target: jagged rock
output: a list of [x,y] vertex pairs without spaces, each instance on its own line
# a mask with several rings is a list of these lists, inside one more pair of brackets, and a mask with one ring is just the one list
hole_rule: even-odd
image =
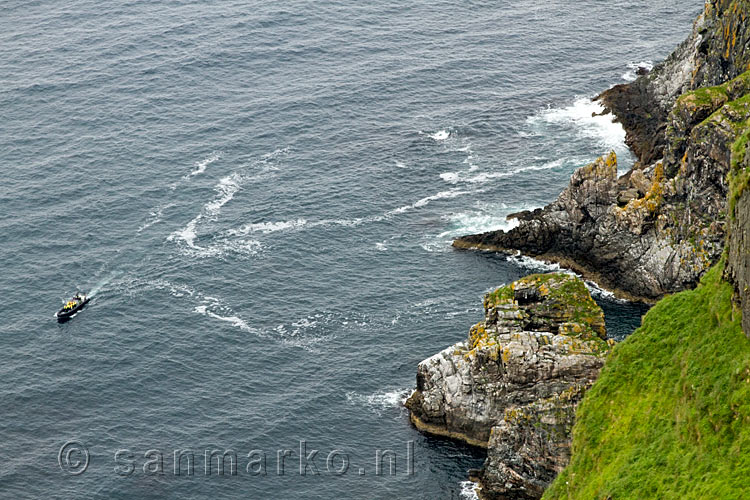
[[740,304],[742,311],[742,329],[750,339],[750,162],[750,157],[747,153],[748,144],[750,140],[750,114],[742,127],[743,132],[731,146],[731,168],[729,176],[728,215],[727,259],[725,271],[725,277],[734,285],[736,302]]
[[670,196],[676,187],[665,181],[661,164],[635,170],[618,180],[616,157],[612,154],[574,172],[569,186],[556,200],[545,208],[518,214],[519,225],[508,232],[498,231],[462,237],[453,242],[455,247],[508,252],[520,251],[531,256],[558,262],[587,276],[627,298],[651,301],[669,292],[685,288],[697,280],[699,258],[689,242],[675,241],[668,229],[673,221],[662,214],[660,208],[666,196]]
[[510,498],[518,500],[535,500],[541,497],[545,489],[570,460],[571,452],[571,435],[575,417],[575,411],[589,385],[572,386],[569,390],[545,400],[541,400],[519,408],[506,409],[503,419],[492,429],[489,442],[487,460],[476,481],[480,484],[482,498],[486,500],[505,500]]
[[678,98],[668,120],[666,155],[664,160],[648,166],[638,163],[618,180],[614,153],[573,173],[569,187],[561,193],[557,200],[543,209],[515,214],[520,223],[509,232],[497,231],[463,237],[453,242],[456,247],[511,252],[517,251],[567,265],[628,298],[654,301],[666,294],[693,287],[705,271],[719,259],[723,250],[725,233],[726,203],[733,145],[743,133],[750,117],[750,71],[722,85],[689,92]]
[[634,82],[613,87],[598,97],[608,111],[612,112],[623,125],[626,131],[626,141],[643,164],[651,164],[662,158],[667,141],[665,134],[669,114],[677,98],[685,92],[708,86],[719,85],[738,76],[749,68],[750,56],[750,22],[747,18],[748,0],[712,0],[705,3],[704,11],[695,22],[690,37],[662,63],[658,65],[647,75],[641,76]]
[[[485,320],[471,328],[468,338],[419,363],[416,390],[406,402],[415,426],[425,432],[461,439],[473,445],[485,447],[499,443],[504,447],[489,451],[489,459],[479,476],[486,494],[492,494],[500,478],[514,476],[512,491],[540,491],[566,463],[570,436],[567,420],[551,421],[556,412],[572,414],[581,394],[595,380],[611,345],[606,339],[603,313],[579,278],[569,274],[553,273],[526,277],[486,295],[484,299]],[[543,450],[527,448],[533,440],[554,445]],[[498,457],[514,456],[517,462],[502,462],[505,468],[500,471]],[[524,420],[511,420],[510,415],[525,415]],[[539,423],[537,435],[535,426],[520,423]]]

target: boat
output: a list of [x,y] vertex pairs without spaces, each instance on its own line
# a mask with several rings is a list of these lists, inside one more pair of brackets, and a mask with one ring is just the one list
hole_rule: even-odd
[[65,304],[54,316],[60,321],[65,321],[69,319],[82,309],[91,299],[85,294],[78,292],[73,298],[65,303]]

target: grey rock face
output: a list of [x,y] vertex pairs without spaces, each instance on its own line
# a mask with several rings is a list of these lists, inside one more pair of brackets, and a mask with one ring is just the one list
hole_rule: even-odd
[[[565,418],[552,423],[554,415],[572,414],[583,392],[597,377],[611,344],[604,340],[605,334],[603,313],[591,297],[580,279],[568,274],[546,274],[527,277],[487,295],[484,300],[485,320],[471,328],[468,338],[421,362],[418,367],[416,391],[407,401],[413,424],[425,432],[461,439],[471,444],[489,448],[489,459],[479,477],[488,496],[508,479],[513,485],[508,491],[533,491],[535,499],[569,459],[570,426]],[[531,441],[551,444],[545,448],[530,452],[527,448]]]
[[570,439],[574,422],[576,408],[589,386],[573,386],[566,391],[547,399],[538,401],[523,407],[506,410],[503,418],[492,430],[489,443],[487,462],[478,476],[484,500],[505,500],[510,498],[520,500],[535,500],[541,497],[546,488],[569,461],[571,456]]
[[737,0],[709,0],[694,24],[690,36],[664,61],[658,65],[647,75],[642,76],[632,83],[616,86],[601,94],[598,98],[608,111],[612,112],[623,125],[627,134],[626,141],[643,164],[651,164],[661,158],[668,143],[665,133],[669,115],[678,97],[684,93],[703,87],[719,85],[735,78],[747,70],[750,59],[750,21],[747,17],[747,5]]
[[617,179],[616,160],[612,154],[576,171],[568,188],[552,203],[543,209],[512,215],[520,221],[517,227],[508,232],[496,231],[459,238],[454,243],[455,247],[522,253],[558,262],[587,276],[624,297],[652,302],[667,294],[694,287],[704,272],[720,258],[724,245],[729,174],[733,146],[743,132],[750,113],[750,72],[743,72],[750,67],[750,24],[745,3],[731,0],[713,0],[706,3],[705,11],[695,22],[691,36],[665,61],[633,83],[614,87],[598,97],[625,127],[629,144],[640,160],[628,173]]
[[[684,238],[681,233],[707,233],[703,217],[684,226],[681,219],[671,216],[684,207],[684,199],[696,184],[691,181],[665,179],[663,164],[659,163],[645,168],[636,168],[618,180],[616,157],[613,153],[577,170],[573,175],[569,187],[552,203],[543,209],[515,214],[520,224],[508,232],[496,231],[459,238],[454,243],[455,247],[511,252],[520,251],[529,255],[563,263],[628,298],[652,301],[663,295],[690,287],[721,252],[721,237]],[[699,203],[703,203],[710,198],[704,194]],[[719,185],[717,190],[726,192],[726,187]]]

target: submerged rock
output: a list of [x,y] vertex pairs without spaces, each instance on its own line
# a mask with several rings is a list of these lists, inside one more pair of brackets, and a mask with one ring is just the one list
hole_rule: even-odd
[[460,439],[477,446],[488,448],[488,459],[478,477],[487,498],[500,498],[512,491],[510,498],[539,498],[544,488],[567,462],[569,455],[570,430],[575,407],[583,393],[595,380],[610,346],[606,338],[603,312],[591,297],[583,282],[571,274],[553,273],[529,276],[488,294],[484,298],[485,319],[471,328],[468,338],[421,362],[418,367],[416,390],[406,402],[415,426],[424,432]]

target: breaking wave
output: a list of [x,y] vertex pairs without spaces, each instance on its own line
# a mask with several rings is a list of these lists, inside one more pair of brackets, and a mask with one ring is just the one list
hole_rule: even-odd
[[460,495],[462,499],[469,500],[479,500],[479,497],[476,491],[476,484],[471,481],[463,481],[460,483],[461,489]]
[[629,82],[635,81],[638,78],[637,71],[640,68],[645,68],[649,72],[653,70],[654,64],[652,61],[648,60],[648,61],[637,62],[637,63],[632,62],[627,65],[628,69],[622,76],[622,79]]
[[399,409],[403,408],[404,403],[414,390],[414,388],[396,389],[380,391],[367,395],[349,391],[346,395],[347,401],[353,404],[364,406],[378,414],[390,409]]
[[596,140],[603,147],[620,151],[626,151],[625,140],[625,131],[621,124],[614,122],[611,114],[604,115],[605,109],[601,104],[587,97],[582,97],[575,100],[573,104],[560,108],[554,108],[550,107],[534,115],[527,118],[527,124],[534,127],[553,125],[554,126],[573,126],[580,136]]

